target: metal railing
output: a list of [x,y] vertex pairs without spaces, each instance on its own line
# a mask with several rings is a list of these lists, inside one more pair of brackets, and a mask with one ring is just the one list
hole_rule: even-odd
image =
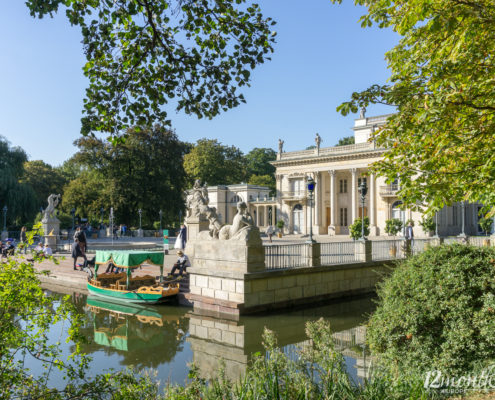
[[371,142],[366,142],[362,143],[354,144],[350,145],[329,147],[324,148],[320,148],[319,153],[314,149],[298,151],[287,152],[281,154],[281,160],[302,158],[309,157],[315,157],[325,155],[351,153],[375,149],[375,144]]
[[372,260],[375,261],[398,259],[404,258],[404,253],[405,239],[398,239],[396,240],[382,240],[372,241]]
[[302,267],[307,266],[307,254],[308,248],[307,244],[291,244],[285,245],[264,246],[265,256],[265,269],[278,269]]
[[379,187],[379,194],[382,196],[394,196],[396,195],[398,190],[399,190],[399,185],[397,184],[391,184],[389,185],[384,185]]
[[283,191],[282,194],[282,198],[301,198],[301,199],[306,197],[306,191],[302,190],[298,191]]
[[335,265],[348,263],[352,263],[356,262],[357,258],[356,253],[356,248],[357,242],[339,242],[321,243],[320,248],[320,260],[321,265]]

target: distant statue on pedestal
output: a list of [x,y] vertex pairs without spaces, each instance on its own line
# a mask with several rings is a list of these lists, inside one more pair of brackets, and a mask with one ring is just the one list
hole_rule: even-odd
[[44,211],[43,220],[44,221],[57,220],[56,216],[55,215],[55,209],[59,203],[60,201],[61,196],[60,194],[56,195],[55,194],[51,194],[48,198],[48,205]]
[[316,135],[315,140],[317,151],[319,151],[322,140],[319,134],[317,132]]
[[366,107],[363,105],[360,110],[360,117],[358,118],[363,119],[364,119],[366,114]]
[[280,139],[279,139],[278,143],[279,149],[279,154],[282,154],[283,150],[284,141]]

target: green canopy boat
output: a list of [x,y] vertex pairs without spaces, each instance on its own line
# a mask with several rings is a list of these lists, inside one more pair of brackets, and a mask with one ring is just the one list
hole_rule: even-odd
[[[109,250],[103,250],[101,251],[96,251],[95,268],[95,275],[88,283],[87,287],[90,294],[113,300],[136,303],[157,303],[165,301],[178,294],[179,290],[179,284],[170,284],[164,285],[163,280],[163,272],[164,252]],[[149,275],[132,277],[132,270],[141,266],[145,264],[159,265],[160,269],[160,275],[158,280],[154,277]],[[117,273],[107,273],[98,275],[99,265],[113,263],[116,267],[124,269],[127,272]]]

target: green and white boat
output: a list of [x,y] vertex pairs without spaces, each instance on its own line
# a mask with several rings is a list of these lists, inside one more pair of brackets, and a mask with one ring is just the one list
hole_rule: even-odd
[[[163,279],[163,271],[164,253],[144,251],[101,250],[96,252],[95,267],[95,276],[87,283],[87,288],[90,294],[106,298],[113,301],[137,303],[146,303],[150,304],[163,302],[175,296],[179,293],[179,284],[164,284]],[[158,279],[149,275],[144,276],[132,277],[132,270],[141,266],[144,264],[148,264],[160,266],[160,275]],[[117,268],[123,268],[126,272],[118,273],[107,273],[98,275],[98,270],[101,265],[107,265],[112,262]]]

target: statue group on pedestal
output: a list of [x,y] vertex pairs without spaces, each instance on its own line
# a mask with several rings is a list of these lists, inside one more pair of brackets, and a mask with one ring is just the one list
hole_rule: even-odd
[[209,222],[209,238],[224,240],[246,240],[254,227],[253,219],[247,210],[247,205],[244,201],[237,204],[237,213],[234,217],[232,225],[225,225],[221,224],[218,217],[216,208],[208,206],[209,200],[206,184],[201,186],[201,182],[198,178],[194,183],[192,191],[186,196],[187,217],[192,217],[199,218],[205,216]]

